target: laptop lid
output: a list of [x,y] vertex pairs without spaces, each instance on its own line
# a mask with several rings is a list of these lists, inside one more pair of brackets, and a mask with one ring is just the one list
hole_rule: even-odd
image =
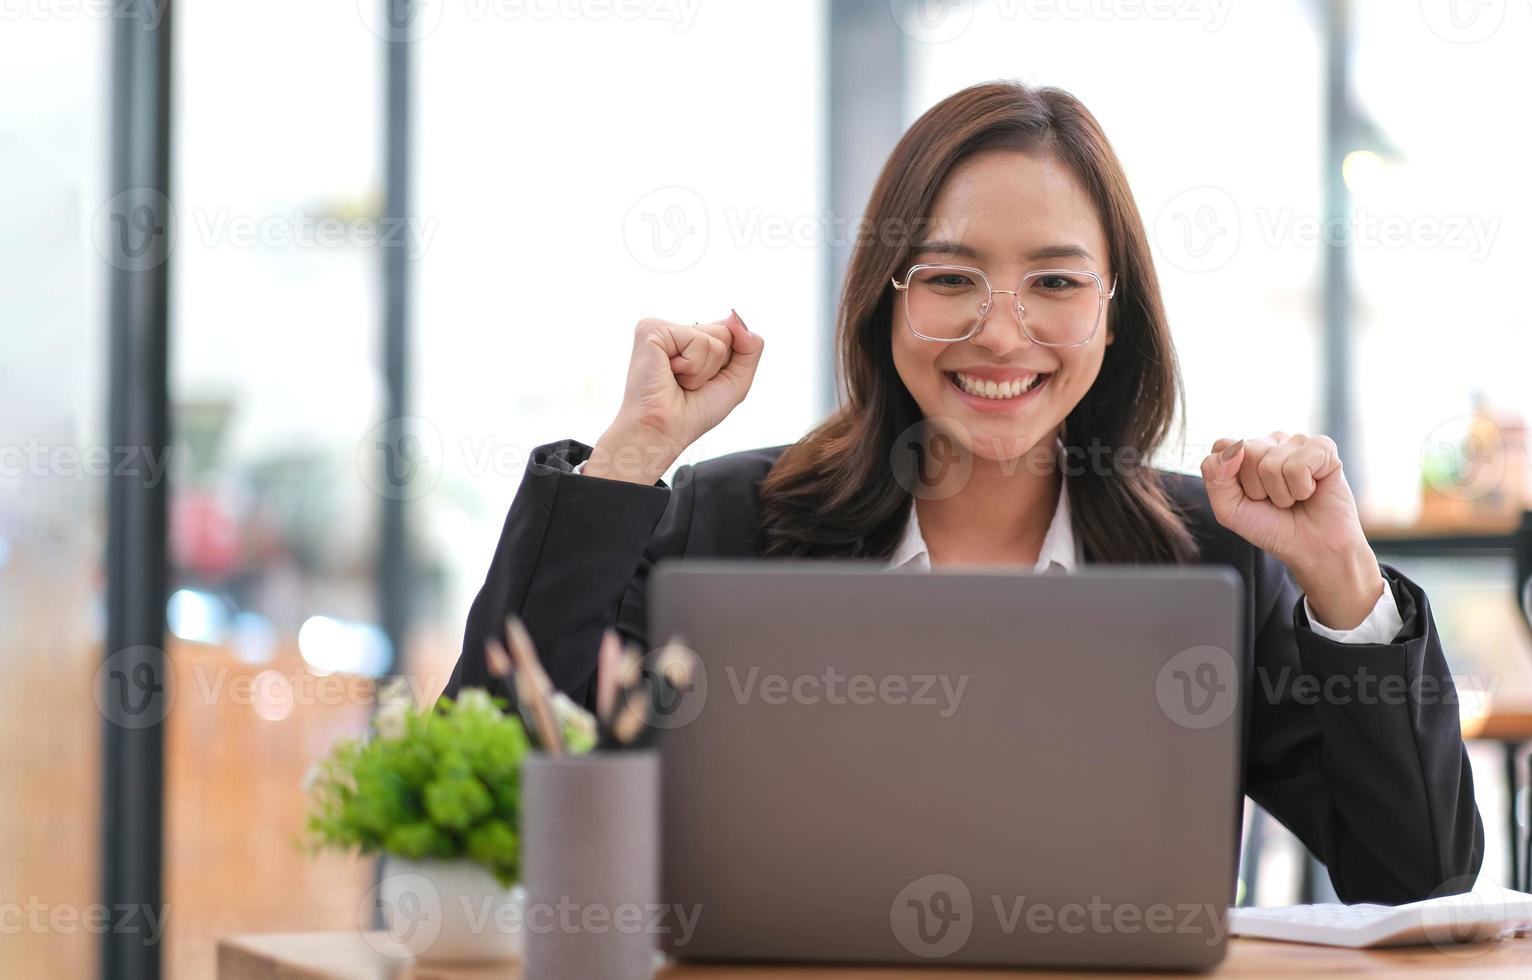
[[650,580],[650,643],[676,638],[697,655],[690,689],[657,718],[663,769],[663,900],[686,910],[693,927],[666,935],[667,952],[678,958],[1202,969],[1221,960],[1237,865],[1241,586],[1232,569],[1086,570],[1071,576],[973,568],[894,573],[862,562],[668,560],[657,565]]

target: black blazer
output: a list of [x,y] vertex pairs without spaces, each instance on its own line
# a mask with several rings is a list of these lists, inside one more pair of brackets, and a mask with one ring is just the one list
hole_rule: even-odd
[[[1233,566],[1245,581],[1243,791],[1294,832],[1326,866],[1342,901],[1396,904],[1423,899],[1438,891],[1466,891],[1481,865],[1483,836],[1452,682],[1424,592],[1386,565],[1384,570],[1405,625],[1392,644],[1340,644],[1309,629],[1296,586],[1283,565],[1216,523],[1200,478],[1165,473],[1161,476],[1197,540],[1201,563]],[[486,580],[470,610],[462,654],[444,693],[451,697],[464,687],[486,687],[502,697],[512,694],[486,671],[485,638],[502,633],[506,615],[522,617],[555,685],[588,707],[594,700],[594,667],[602,630],[610,625],[646,648],[646,581],[651,565],[666,556],[750,557],[758,555],[757,487],[785,446],[746,451],[679,467],[672,488],[661,481],[651,486],[573,474],[592,448],[571,439],[534,449],[507,518]],[[1354,696],[1323,696],[1325,692],[1354,692]]]

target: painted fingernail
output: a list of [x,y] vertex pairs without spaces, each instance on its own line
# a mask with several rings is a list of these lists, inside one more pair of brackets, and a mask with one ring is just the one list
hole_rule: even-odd
[[1221,460],[1226,461],[1232,460],[1241,450],[1243,446],[1243,440],[1239,440],[1225,448],[1220,455]]
[[738,313],[731,307],[731,314],[740,325],[742,327],[748,332],[750,332],[750,330]]

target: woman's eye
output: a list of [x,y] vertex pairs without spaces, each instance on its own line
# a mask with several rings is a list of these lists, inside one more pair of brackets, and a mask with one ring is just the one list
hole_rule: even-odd
[[973,280],[961,274],[953,273],[942,273],[927,277],[923,280],[927,285],[948,288],[967,288],[974,285]]
[[1082,284],[1079,279],[1063,275],[1051,274],[1042,276],[1034,281],[1034,285],[1048,291],[1062,291],[1077,288]]

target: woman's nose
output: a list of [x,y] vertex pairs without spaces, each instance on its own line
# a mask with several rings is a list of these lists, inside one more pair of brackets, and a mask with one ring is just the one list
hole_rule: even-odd
[[1031,341],[1022,325],[1024,310],[1014,296],[1003,296],[997,294],[992,301],[991,307],[986,313],[977,332],[969,341],[1000,355],[1031,345]]

